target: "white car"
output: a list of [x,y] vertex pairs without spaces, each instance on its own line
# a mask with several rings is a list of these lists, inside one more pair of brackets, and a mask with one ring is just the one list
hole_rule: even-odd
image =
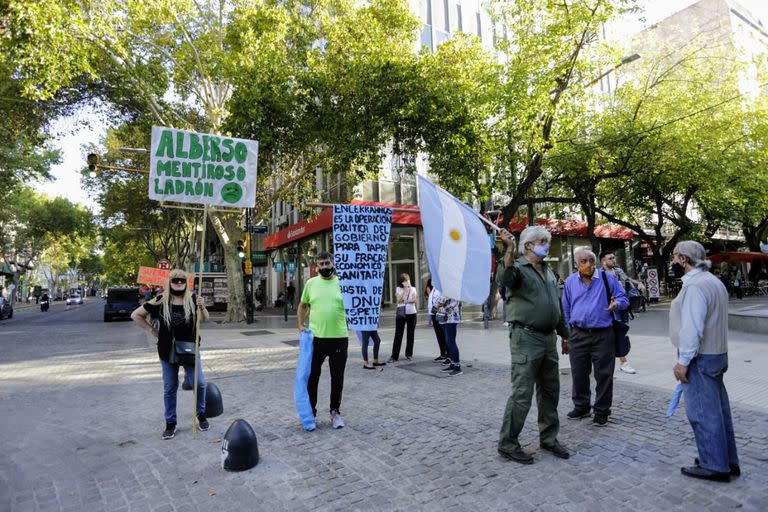
[[75,295],[68,297],[66,300],[66,305],[81,305],[83,304],[83,300],[81,296],[79,295]]

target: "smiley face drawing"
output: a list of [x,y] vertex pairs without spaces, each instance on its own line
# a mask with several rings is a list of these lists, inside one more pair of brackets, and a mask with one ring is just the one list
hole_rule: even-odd
[[238,202],[242,197],[243,191],[240,185],[236,183],[228,183],[223,185],[221,189],[220,194],[223,200],[229,203],[233,204]]

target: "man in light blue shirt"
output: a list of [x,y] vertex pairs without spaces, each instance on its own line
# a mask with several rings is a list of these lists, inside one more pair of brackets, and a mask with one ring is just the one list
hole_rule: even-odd
[[694,466],[680,468],[683,474],[690,477],[715,481],[728,482],[732,476],[740,476],[740,471],[729,401],[723,378],[728,366],[727,347],[728,325],[728,293],[721,281],[709,272],[710,262],[706,260],[705,250],[698,242],[685,241],[677,244],[672,252],[672,264],[681,267],[685,273],[682,279],[683,285],[670,310],[670,335],[672,343],[677,349],[677,361],[672,370],[676,379],[682,383],[687,415],[695,436],[699,457],[694,460]]
[[[593,426],[606,427],[608,417],[611,413],[615,359],[614,333],[612,328],[614,312],[626,310],[629,305],[624,289],[612,274],[596,269],[596,256],[590,249],[579,249],[575,255],[578,271],[566,279],[562,297],[563,312],[570,331],[570,338],[564,345],[563,351],[569,355],[571,365],[573,410],[566,415],[570,419],[579,419],[589,417],[594,409]],[[595,380],[595,402],[591,406],[590,376],[594,366]],[[608,292],[604,283],[608,284]]]

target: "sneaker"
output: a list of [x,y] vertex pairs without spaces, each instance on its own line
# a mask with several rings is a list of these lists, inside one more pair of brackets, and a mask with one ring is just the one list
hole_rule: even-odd
[[627,362],[626,362],[620,365],[620,371],[621,371],[628,374],[636,374],[636,370]]
[[591,416],[590,411],[590,410],[587,410],[575,409],[567,413],[567,418],[575,420],[579,420],[583,418],[589,417]]
[[396,363],[398,361],[396,360],[391,357],[387,360],[387,363],[392,364]]
[[505,322],[507,321],[503,322],[503,326],[505,327],[509,327],[510,323],[509,325],[509,322]]
[[446,373],[451,372],[461,367],[458,367],[453,364],[450,364],[444,368],[443,367],[440,371],[444,373]]
[[198,426],[201,431],[207,431],[210,427],[209,423],[204,415],[205,414],[198,414],[197,418],[198,422]]
[[608,417],[603,415],[598,415],[596,414],[593,419],[593,426],[599,427],[603,427],[607,426]]
[[330,415],[330,419],[332,423],[333,428],[335,429],[339,429],[345,427],[344,422],[339,412],[334,410],[335,411],[331,411]]
[[441,363],[441,365],[450,365],[451,363],[450,359],[449,358],[445,358]]
[[434,362],[441,362],[445,360],[445,357],[443,356],[438,356],[433,359]]
[[176,427],[176,423],[172,422],[166,422],[166,426],[164,431],[162,435],[162,440],[167,440],[173,438],[175,435]]
[[463,375],[463,370],[462,372],[461,367],[457,367],[448,373],[448,376],[451,376],[449,377]]
[[413,358],[409,356],[405,356],[405,358],[407,361],[411,361],[412,359]]

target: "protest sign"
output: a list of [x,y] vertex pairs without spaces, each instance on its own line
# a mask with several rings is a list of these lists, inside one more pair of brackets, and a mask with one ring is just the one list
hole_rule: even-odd
[[[140,266],[136,282],[140,284],[144,284],[158,286],[165,286],[167,281],[170,270],[144,266]],[[187,282],[190,289],[194,289],[194,274],[187,274]]]
[[333,216],[333,241],[334,261],[341,288],[349,328],[353,330],[377,330],[383,290],[383,283],[392,215],[392,210],[388,208],[368,206],[334,205]]
[[163,127],[152,126],[149,185],[149,198],[155,200],[245,208],[255,206],[258,147],[258,141],[248,140]]

